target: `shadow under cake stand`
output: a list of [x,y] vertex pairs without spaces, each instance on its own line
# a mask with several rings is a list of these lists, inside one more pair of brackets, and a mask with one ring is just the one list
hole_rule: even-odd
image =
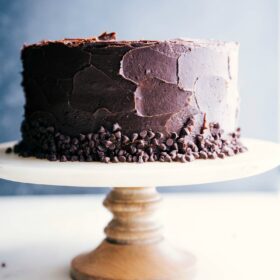
[[280,165],[280,145],[270,142],[251,139],[243,139],[244,144],[248,147],[249,151],[245,153],[223,159],[211,160],[199,160],[189,163],[160,163],[162,162],[140,164],[130,163],[106,164],[102,163],[54,162],[32,158],[21,158],[13,154],[6,154],[5,149],[15,143],[5,143],[0,145],[0,178],[25,183],[68,186],[99,187],[114,186],[104,201],[104,205],[112,212],[113,218],[105,229],[106,238],[96,249],[88,253],[77,256],[71,263],[71,275],[74,280],[188,280],[194,278],[195,270],[195,257],[190,253],[171,247],[161,234],[161,226],[153,216],[154,212],[159,206],[161,199],[159,194],[154,186],[169,186],[188,185],[218,182],[243,178],[265,172]]

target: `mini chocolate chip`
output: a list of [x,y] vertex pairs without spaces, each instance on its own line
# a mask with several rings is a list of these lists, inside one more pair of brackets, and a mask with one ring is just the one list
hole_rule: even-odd
[[49,154],[48,159],[50,161],[56,161],[57,159],[56,155],[52,155],[54,154],[50,155]]
[[4,262],[2,262],[1,265],[2,268],[5,268],[6,267],[6,263]]
[[233,156],[234,155],[234,151],[230,148],[228,147],[224,147],[222,151],[223,152],[228,156]]
[[56,146],[54,144],[50,144],[52,145],[49,147],[50,152],[55,153],[56,151]]
[[199,159],[200,157],[198,152],[194,152],[192,153],[195,159]]
[[163,133],[159,132],[156,132],[155,136],[157,140],[158,139],[163,139],[164,137]]
[[130,148],[130,152],[131,154],[135,154],[137,152],[137,148],[135,146],[131,146]]
[[108,140],[104,142],[104,146],[107,148],[108,148],[113,144],[112,141]]
[[92,156],[88,155],[86,158],[86,162],[92,162],[93,160]]
[[193,141],[189,140],[188,139],[187,144],[189,147],[194,148],[196,146]]
[[189,162],[196,160],[195,159],[193,155],[185,155],[186,160]]
[[193,126],[194,125],[194,121],[193,117],[191,117],[186,121],[185,126]]
[[66,162],[67,161],[67,157],[64,155],[63,154],[60,158],[61,163],[62,162]]
[[86,137],[88,140],[92,140],[93,134],[94,133],[88,133],[86,136]]
[[208,157],[207,153],[204,151],[200,151],[199,154],[200,158],[203,159],[207,159]]
[[[94,134],[93,133],[92,138],[94,141],[98,141],[99,139],[99,134]],[[90,139],[89,138],[89,140],[90,140]]]
[[203,135],[197,135],[196,137],[197,141],[201,142],[205,140],[204,139]]
[[155,155],[150,155],[149,160],[150,162],[154,162],[155,161],[154,156]]
[[68,144],[69,143],[71,142],[71,138],[69,136],[65,136],[64,143]]
[[165,160],[165,156],[161,155],[159,158],[160,163],[161,162],[164,162]]
[[222,159],[225,158],[225,154],[223,153],[218,153],[218,155],[217,153],[218,157]]
[[185,139],[186,138],[182,137],[178,139],[177,142],[178,143],[185,143]]
[[79,159],[79,157],[75,155],[74,155],[72,156],[71,157],[71,161],[78,161]]
[[130,141],[129,137],[128,137],[125,135],[123,135],[122,138],[122,142],[125,144],[129,142]]
[[132,162],[133,160],[132,161],[132,156],[131,155],[127,155],[127,162]]
[[217,153],[215,152],[211,153],[210,153],[208,157],[210,158],[208,159],[216,159],[217,157]]
[[230,141],[229,143],[228,139],[221,139],[222,143],[224,146],[229,145]]
[[209,139],[205,139],[205,145],[208,147],[212,147],[212,144],[210,140]]
[[199,149],[195,144],[192,148],[193,152],[198,152],[199,150]]
[[11,152],[13,151],[11,147],[8,147],[5,152],[7,154],[13,153]]
[[42,149],[46,151],[47,149],[48,151],[48,145],[49,144],[45,143],[42,145]]
[[183,157],[185,155],[181,154],[178,153],[176,156],[176,160],[180,160],[182,156]]
[[29,153],[27,152],[22,152],[21,155],[23,157],[29,157]]
[[116,136],[113,134],[112,133],[108,139],[109,140],[113,142],[117,141],[116,140]]
[[148,139],[150,140],[154,138],[155,137],[155,133],[152,131],[148,131]]
[[116,156],[114,156],[112,160],[113,163],[118,163],[119,161],[118,157]]
[[148,154],[144,154],[143,157],[143,161],[146,162],[149,160],[149,155]]
[[116,146],[115,144],[111,144],[108,148],[110,148],[108,149],[112,151],[115,150]]
[[178,151],[179,147],[178,149],[178,144],[176,143],[173,144],[173,149]]
[[85,161],[85,157],[82,155],[79,156],[79,161],[82,162],[84,162]]
[[172,132],[171,134],[171,138],[175,140],[176,139],[179,137],[177,133],[176,132]]
[[143,163],[144,161],[143,162],[143,157],[141,156],[139,156],[137,162],[139,163]]
[[115,135],[117,139],[120,139],[122,135],[121,131],[118,131],[113,134]]
[[238,154],[239,152],[239,148],[237,147],[235,147],[233,148],[234,154]]
[[144,151],[140,149],[138,149],[137,152],[137,156],[143,156],[144,155]]
[[184,156],[180,157],[179,159],[182,163],[186,163],[187,161],[186,157]]
[[77,138],[73,138],[72,141],[73,144],[76,145],[80,142],[79,141]]
[[177,156],[177,150],[172,150],[169,154],[173,161],[174,160],[175,160]]
[[98,133],[105,133],[106,131],[106,130],[102,125],[98,131]]
[[118,152],[118,156],[122,156],[125,155],[126,152],[124,150],[121,150]]
[[158,139],[154,138],[152,141],[152,144],[156,146],[160,145],[159,144],[159,143]]
[[80,141],[84,141],[86,138],[87,137],[83,134],[80,134],[79,137]]
[[90,148],[89,147],[85,147],[85,150],[84,151],[86,155],[89,155],[90,153]]
[[54,127],[49,127],[45,130],[50,133],[54,133],[55,130]]
[[159,145],[159,148],[163,151],[167,150],[166,149],[166,145],[162,143]]
[[77,150],[76,146],[72,145],[71,144],[70,150],[69,148],[70,153],[75,153]]
[[186,153],[190,155],[191,153],[192,155],[192,149],[190,147],[186,149]]
[[122,155],[118,157],[118,160],[121,162],[126,162],[126,157]]
[[104,163],[109,163],[110,161],[110,157],[104,157],[103,160]]
[[166,145],[170,147],[174,144],[174,140],[171,138],[170,138],[166,140]]
[[99,158],[103,158],[105,155],[106,154],[102,151],[97,151],[97,155],[98,153]]
[[153,148],[152,147],[148,147],[147,152],[150,156],[151,155],[153,154]]
[[187,131],[188,129],[190,133],[193,131],[194,127],[193,125],[188,125],[187,127]]
[[247,151],[247,148],[242,146],[243,147],[239,147],[239,152],[242,153]]
[[148,131],[144,130],[139,133],[141,134],[139,134],[142,139],[143,139],[147,136],[147,132]]
[[101,133],[100,132],[99,137],[101,140],[105,140],[106,136],[106,133]]
[[180,136],[182,137],[183,136],[190,135],[190,131],[186,128],[182,128],[180,132]]
[[138,145],[137,146],[138,149],[144,149],[145,145],[144,141],[142,140],[140,140]]
[[137,141],[138,135],[137,133],[133,133],[131,137],[131,142],[135,142],[136,139]]
[[121,126],[117,123],[116,122],[113,126],[113,130],[111,131],[115,132],[119,130],[121,130]]
[[172,162],[172,161],[171,157],[167,154],[164,159],[165,162]]

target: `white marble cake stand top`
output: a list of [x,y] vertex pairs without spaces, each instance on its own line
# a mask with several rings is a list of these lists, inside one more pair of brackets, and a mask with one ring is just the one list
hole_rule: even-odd
[[223,159],[209,160],[199,160],[189,163],[164,163],[160,162],[140,164],[136,163],[126,163],[108,164],[97,162],[53,162],[31,158],[22,158],[12,154],[6,154],[5,149],[15,143],[13,142],[0,144],[0,178],[13,181],[28,183],[51,185],[76,186],[91,187],[123,187],[154,186],[169,186],[188,185],[217,182],[243,178],[259,174],[267,171],[276,167],[280,164],[280,145],[272,142],[253,139],[243,139],[244,144],[248,147],[249,151],[245,153]]

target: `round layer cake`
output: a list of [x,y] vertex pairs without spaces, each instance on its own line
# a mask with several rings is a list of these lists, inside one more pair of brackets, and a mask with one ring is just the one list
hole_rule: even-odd
[[239,130],[235,133],[237,122],[239,103],[239,96],[237,86],[238,58],[238,43],[209,40],[198,40],[180,39],[164,41],[115,41],[115,33],[105,33],[98,37],[83,39],[66,39],[59,41],[45,41],[24,47],[22,51],[23,73],[23,84],[26,100],[24,120],[22,126],[22,141],[15,147],[15,151],[21,155],[57,160],[118,162],[173,161],[190,161],[196,158],[215,158],[242,152],[244,148],[239,141]]

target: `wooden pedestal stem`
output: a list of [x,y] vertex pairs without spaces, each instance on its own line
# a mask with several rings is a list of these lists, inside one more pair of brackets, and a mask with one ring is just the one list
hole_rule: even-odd
[[155,188],[114,188],[107,196],[104,202],[104,206],[108,208],[113,214],[113,218],[105,229],[106,239],[92,252],[78,256],[72,261],[71,268],[71,275],[73,279],[78,280],[188,280],[193,278],[195,258],[190,254],[173,248],[164,240],[161,234],[161,227],[154,216],[154,212],[158,207],[161,200],[160,196]]
[[155,188],[114,188],[108,195],[104,202],[104,206],[113,213],[113,218],[112,220],[105,229],[107,240],[117,244],[139,244],[156,242],[162,239],[162,236],[160,232],[161,226],[154,218],[154,212],[158,207],[161,199]]

